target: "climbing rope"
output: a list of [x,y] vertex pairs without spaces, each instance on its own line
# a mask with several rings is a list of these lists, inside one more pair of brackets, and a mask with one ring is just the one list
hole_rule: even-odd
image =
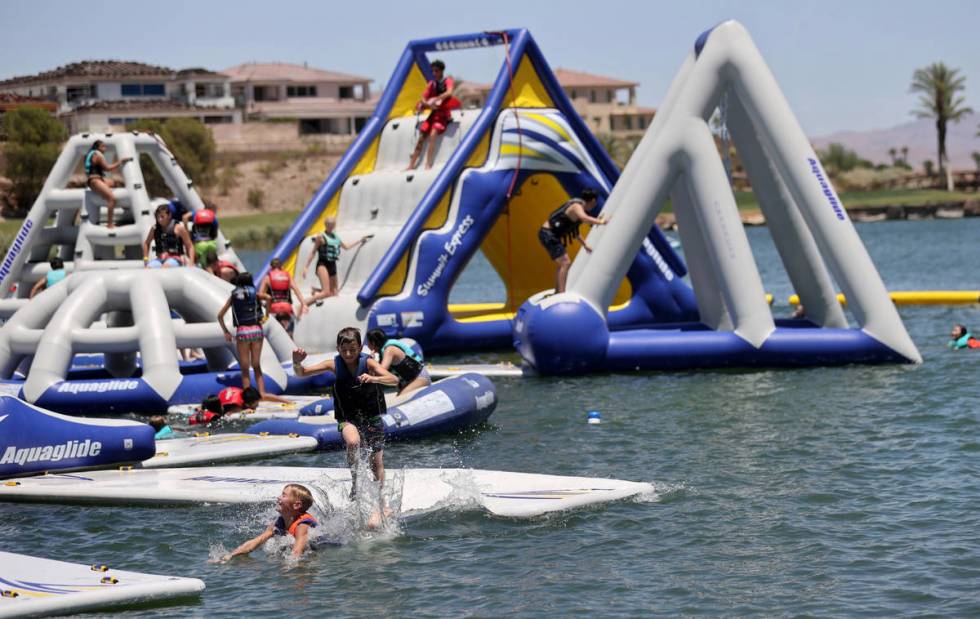
[[[514,83],[515,79],[507,31],[501,33],[504,42],[505,60],[509,75],[508,88],[512,106],[512,111],[515,122],[518,148],[516,165],[505,197],[505,208],[507,220],[506,239],[506,249],[508,281],[512,284],[513,275],[512,236],[510,201],[513,195],[522,166],[523,136],[520,124],[519,112],[516,108],[516,97],[514,93]],[[509,310],[517,303],[513,289],[507,289],[507,305],[505,309]]]

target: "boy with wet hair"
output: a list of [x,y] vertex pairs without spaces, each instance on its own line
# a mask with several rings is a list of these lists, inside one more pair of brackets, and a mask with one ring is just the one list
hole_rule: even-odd
[[313,504],[312,494],[305,486],[298,484],[287,484],[276,501],[279,517],[262,532],[257,536],[243,543],[230,553],[221,557],[217,562],[224,563],[237,556],[247,554],[253,551],[273,537],[287,535],[291,536],[294,540],[291,554],[296,557],[301,556],[309,544],[309,530],[317,526],[316,519],[308,513]]
[[328,359],[309,367],[303,367],[302,362],[308,354],[302,349],[293,350],[293,365],[296,376],[308,376],[330,371],[336,373],[336,381],[333,387],[336,419],[347,449],[347,461],[352,473],[352,497],[356,494],[357,484],[356,466],[358,450],[363,439],[371,450],[371,464],[375,479],[383,486],[385,474],[383,460],[384,438],[384,426],[381,416],[387,411],[382,385],[394,387],[398,385],[398,378],[387,370],[369,354],[362,352],[362,341],[360,331],[352,326],[341,330],[337,336],[337,355],[332,359]]

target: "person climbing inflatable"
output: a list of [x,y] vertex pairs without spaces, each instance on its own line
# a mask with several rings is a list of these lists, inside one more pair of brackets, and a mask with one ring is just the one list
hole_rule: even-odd
[[318,258],[315,272],[321,285],[321,289],[303,302],[308,306],[324,298],[339,294],[339,281],[337,275],[337,262],[339,258],[341,249],[347,250],[367,242],[372,238],[373,234],[364,235],[359,241],[350,244],[342,242],[341,238],[335,233],[336,223],[336,217],[326,217],[324,224],[324,231],[313,238],[314,245],[301,274],[301,279],[307,279],[308,268],[314,257]]
[[[174,220],[169,205],[161,204],[155,211],[156,224],[149,231],[143,244],[143,260],[148,268],[155,268],[181,266],[185,264],[193,264],[195,260],[195,252],[188,233],[183,224]],[[157,257],[152,262],[149,258],[151,242]]]
[[456,85],[452,77],[444,77],[445,65],[441,60],[436,60],[430,64],[434,79],[429,81],[420,99],[416,105],[416,114],[426,110],[432,110],[418,128],[419,138],[410,160],[407,170],[416,169],[425,141],[429,140],[426,156],[426,169],[433,167],[436,137],[445,132],[452,120],[451,111],[461,108],[461,102],[453,96]]
[[594,189],[584,189],[580,197],[569,200],[553,211],[542,225],[538,234],[539,240],[557,266],[555,293],[564,293],[571,261],[565,247],[576,238],[587,252],[593,251],[580,234],[579,227],[582,222],[594,225],[605,225],[609,220],[603,217],[595,218],[587,213],[597,205],[598,195]]
[[207,268],[207,260],[208,252],[212,250],[217,254],[217,242],[218,224],[214,210],[206,206],[206,207],[195,212],[192,221],[191,238],[197,258],[198,265],[202,268]]
[[102,140],[96,140],[84,158],[84,169],[87,179],[87,187],[94,191],[106,201],[107,209],[107,228],[115,228],[114,217],[114,211],[116,200],[112,191],[114,183],[111,179],[107,177],[106,172],[113,171],[133,159],[129,157],[124,158],[111,165],[107,162],[104,155],[107,147]]
[[307,311],[306,305],[301,302],[298,316],[294,313],[293,300],[293,292],[302,302],[302,293],[288,272],[282,268],[281,259],[275,258],[270,263],[270,269],[260,284],[260,292],[269,296],[268,312],[275,317],[292,337],[295,321]]
[[378,355],[381,366],[389,371],[398,378],[398,394],[409,392],[431,385],[431,379],[420,355],[408,345],[401,341],[388,338],[384,331],[380,329],[372,329],[367,334],[367,343],[372,352]]

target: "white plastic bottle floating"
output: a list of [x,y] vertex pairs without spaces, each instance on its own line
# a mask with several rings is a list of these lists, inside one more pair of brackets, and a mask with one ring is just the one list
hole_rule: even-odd
[[589,424],[601,424],[601,415],[599,411],[588,411],[587,422]]

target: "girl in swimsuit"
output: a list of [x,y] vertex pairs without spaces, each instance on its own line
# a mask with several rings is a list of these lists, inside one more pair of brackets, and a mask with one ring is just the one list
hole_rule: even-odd
[[84,165],[87,178],[87,186],[105,199],[107,206],[107,227],[111,229],[115,227],[113,216],[116,201],[112,191],[113,181],[105,174],[116,169],[133,159],[128,157],[120,160],[113,164],[108,164],[104,156],[107,147],[102,140],[96,140],[86,155]]

